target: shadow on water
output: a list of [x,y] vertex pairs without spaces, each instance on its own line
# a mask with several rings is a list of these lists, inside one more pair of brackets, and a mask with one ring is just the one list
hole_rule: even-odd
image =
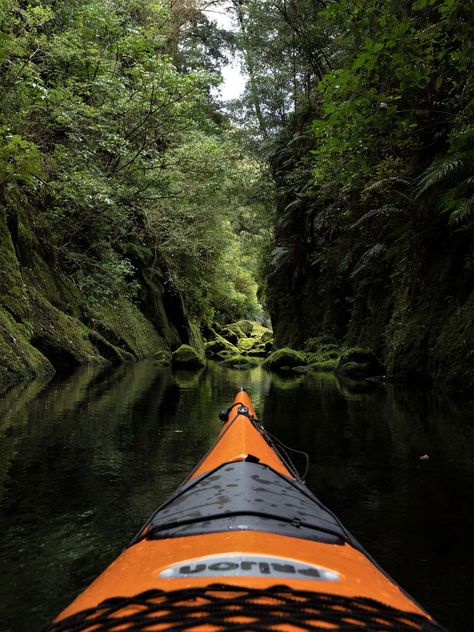
[[0,619],[5,631],[35,630],[57,613],[120,552],[153,509],[170,495],[212,443],[219,430],[218,411],[228,405],[241,385],[250,391],[256,409],[271,431],[287,444],[310,452],[309,487],[340,516],[344,523],[395,578],[453,632],[468,629],[473,574],[472,511],[474,497],[472,436],[473,405],[450,400],[433,391],[411,392],[399,387],[360,383],[341,384],[330,374],[307,374],[294,377],[271,375],[258,367],[248,370],[225,369],[211,362],[201,371],[169,371],[149,361],[113,368],[83,368],[65,378],[18,385],[0,399],[0,503],[1,545]]

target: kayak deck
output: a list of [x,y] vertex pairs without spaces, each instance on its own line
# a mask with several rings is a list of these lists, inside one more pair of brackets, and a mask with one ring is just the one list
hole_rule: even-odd
[[51,630],[230,630],[300,630],[305,629],[366,630],[441,630],[418,604],[378,567],[337,518],[297,478],[290,462],[276,450],[267,434],[256,418],[250,399],[245,392],[239,392],[228,412],[227,419],[215,444],[184,483],[150,518],[128,548],[46,629]]

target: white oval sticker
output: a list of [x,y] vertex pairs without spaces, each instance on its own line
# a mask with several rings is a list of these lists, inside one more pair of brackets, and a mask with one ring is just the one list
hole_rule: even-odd
[[245,554],[240,553],[225,554],[184,561],[164,569],[159,573],[159,577],[164,578],[215,577],[236,576],[267,577],[278,578],[308,579],[322,581],[339,581],[340,577],[336,572],[321,567],[290,559],[270,556]]

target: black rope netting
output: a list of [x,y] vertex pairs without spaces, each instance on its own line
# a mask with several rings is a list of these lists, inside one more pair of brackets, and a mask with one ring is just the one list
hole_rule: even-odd
[[392,632],[442,632],[443,628],[424,616],[396,609],[374,600],[360,597],[353,598],[293,589],[285,586],[275,586],[264,589],[255,589],[219,584],[203,587],[190,588],[173,591],[151,590],[132,597],[119,597],[108,599],[97,606],[77,613],[61,621],[52,623],[45,628],[43,632],[67,632],[117,630],[170,630],[175,631],[196,630],[223,631],[314,630],[353,631],[362,630]]

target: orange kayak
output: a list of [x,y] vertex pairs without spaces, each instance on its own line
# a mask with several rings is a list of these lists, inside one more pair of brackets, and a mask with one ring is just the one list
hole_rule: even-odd
[[340,522],[307,488],[284,451],[279,448],[257,419],[248,394],[242,390],[223,416],[224,425],[214,445],[172,497],[156,510],[122,554],[45,629],[52,632],[88,630],[187,630],[206,631],[235,630],[412,630],[434,631],[443,629],[375,563]]

